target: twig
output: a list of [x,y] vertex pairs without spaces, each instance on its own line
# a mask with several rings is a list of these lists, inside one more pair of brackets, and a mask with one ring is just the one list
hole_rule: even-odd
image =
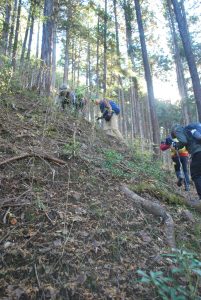
[[11,208],[9,207],[6,212],[3,218],[3,224],[6,224],[7,215],[9,214]]
[[61,160],[51,156],[47,154],[43,154],[39,155],[41,154],[32,153],[28,154],[30,153],[27,153],[17,156],[11,158],[4,161],[0,163],[0,167],[6,164],[10,163],[14,161],[20,160],[30,157],[37,157],[41,159],[42,158],[49,161],[54,161],[52,162],[59,164],[64,165],[67,163],[63,160]]
[[34,269],[36,277],[37,283],[40,290],[41,286],[38,275],[37,268],[36,264],[34,264]]

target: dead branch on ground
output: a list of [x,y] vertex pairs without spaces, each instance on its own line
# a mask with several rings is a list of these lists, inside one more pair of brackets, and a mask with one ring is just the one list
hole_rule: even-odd
[[121,187],[121,189],[125,195],[132,199],[137,206],[141,206],[142,207],[147,211],[154,215],[155,216],[162,217],[165,228],[166,238],[168,246],[172,248],[176,248],[175,236],[174,227],[174,222],[171,216],[160,204],[152,202],[141,197],[132,191],[127,187],[125,185]]
[[24,159],[30,157],[36,157],[41,159],[45,159],[46,160],[51,161],[57,164],[64,165],[66,164],[66,161],[62,160],[59,159],[51,156],[47,154],[42,154],[30,153],[26,153],[24,154],[10,158],[0,163],[0,167],[5,165],[6,164],[12,163],[12,162]]

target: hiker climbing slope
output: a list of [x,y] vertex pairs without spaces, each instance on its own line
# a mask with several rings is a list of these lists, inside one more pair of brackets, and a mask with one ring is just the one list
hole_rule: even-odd
[[192,123],[185,127],[182,126],[177,124],[172,127],[171,134],[172,138],[177,138],[179,143],[175,143],[175,148],[180,149],[185,146],[189,152],[191,156],[191,161],[190,168],[192,180],[193,180],[200,200],[201,200],[201,124],[199,123]]
[[124,141],[123,137],[118,127],[118,117],[120,113],[120,109],[118,105],[113,101],[107,100],[106,98],[102,99],[103,100],[97,99],[95,102],[96,105],[99,105],[100,110],[102,114],[102,116],[97,119],[103,119],[104,121],[103,128],[107,135],[113,136],[122,141]]
[[166,141],[162,141],[160,146],[160,150],[164,151],[168,149],[172,150],[171,151],[171,157],[174,164],[174,166],[175,172],[178,180],[176,185],[181,186],[183,182],[185,186],[185,190],[188,191],[189,189],[190,180],[189,179],[188,168],[188,164],[189,154],[186,148],[187,147],[184,147],[178,150],[173,147],[172,144],[172,143],[177,142],[179,141],[177,139],[173,139],[170,137],[168,137],[164,140]]

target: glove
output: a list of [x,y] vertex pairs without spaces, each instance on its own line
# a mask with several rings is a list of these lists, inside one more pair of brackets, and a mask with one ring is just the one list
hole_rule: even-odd
[[101,119],[103,119],[102,115],[101,117],[97,117],[96,119],[97,121]]
[[178,142],[172,142],[172,147],[174,147],[177,151],[179,149],[178,144]]
[[165,141],[166,144],[168,145],[172,145],[173,141],[171,137],[167,137]]

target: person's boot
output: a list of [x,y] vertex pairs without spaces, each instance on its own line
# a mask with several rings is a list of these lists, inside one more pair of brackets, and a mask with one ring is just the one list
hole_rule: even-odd
[[182,186],[183,181],[183,177],[180,171],[176,171],[176,175],[178,179],[177,184],[177,186],[180,186],[178,187]]
[[183,178],[181,177],[180,176],[177,182],[177,186],[180,187],[182,186],[183,182]]

